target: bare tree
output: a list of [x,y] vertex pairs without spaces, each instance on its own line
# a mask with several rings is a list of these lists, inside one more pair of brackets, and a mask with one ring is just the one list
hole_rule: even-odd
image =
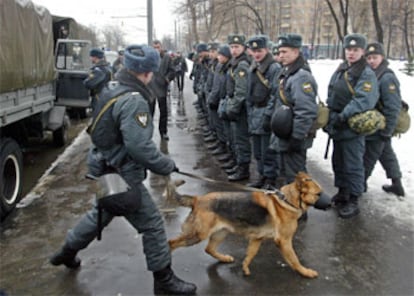
[[112,25],[105,25],[107,26],[103,27],[102,32],[104,38],[103,43],[105,44],[106,48],[109,48],[115,50],[124,46],[125,44],[124,38],[125,34],[120,27]]
[[383,31],[378,10],[378,4],[377,0],[371,0],[372,9],[375,27],[377,35],[377,41],[381,43],[383,43]]

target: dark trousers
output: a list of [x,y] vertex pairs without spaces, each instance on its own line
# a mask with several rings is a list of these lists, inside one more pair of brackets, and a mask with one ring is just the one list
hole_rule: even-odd
[[183,72],[179,72],[175,74],[177,75],[176,76],[177,86],[179,90],[179,91],[183,91],[184,85],[184,77],[185,73]]
[[[168,119],[168,115],[167,98],[165,97],[158,97],[157,100],[159,108],[160,113],[159,120],[159,130],[160,134],[167,134],[168,131],[167,126]],[[154,116],[156,103],[154,101],[154,103],[150,105],[152,118]]]

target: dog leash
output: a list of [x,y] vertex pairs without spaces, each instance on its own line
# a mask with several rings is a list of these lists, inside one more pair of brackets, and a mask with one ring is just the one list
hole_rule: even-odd
[[196,175],[191,173],[180,171],[176,172],[176,173],[196,179],[216,184],[220,184],[225,186],[229,186],[240,189],[240,190],[254,192],[262,192],[266,194],[274,194],[282,201],[286,203],[290,206],[296,209],[298,209],[286,199],[285,195],[281,191],[277,189],[271,190],[259,189],[236,183],[232,183],[224,181],[217,180],[202,176]]
[[236,183],[232,183],[224,181],[217,180],[202,176],[196,175],[191,173],[180,171],[178,172],[176,172],[176,173],[190,177],[196,179],[212,183],[221,184],[221,185],[234,187],[245,191],[258,192],[272,193],[275,191],[261,189],[255,188],[240,184]]

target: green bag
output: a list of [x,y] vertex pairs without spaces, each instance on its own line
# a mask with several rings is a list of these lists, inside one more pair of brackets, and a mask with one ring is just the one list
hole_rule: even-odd
[[386,125],[386,120],[382,113],[375,109],[373,109],[351,116],[348,120],[348,124],[351,129],[357,133],[365,135],[370,135],[374,133],[379,130],[384,129]]
[[407,103],[403,101],[402,103],[402,107],[398,117],[397,124],[395,129],[393,135],[397,135],[405,133],[409,130],[411,122],[410,115],[409,116],[408,110],[409,108]]
[[318,106],[317,117],[313,125],[314,129],[319,129],[324,127],[328,124],[329,118],[329,109],[324,102],[322,102],[318,95]]

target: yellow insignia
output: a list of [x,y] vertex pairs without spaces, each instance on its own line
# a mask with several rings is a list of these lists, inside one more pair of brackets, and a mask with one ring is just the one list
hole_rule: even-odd
[[355,40],[351,40],[350,43],[350,45],[354,46],[355,44],[356,46],[356,41]]
[[258,46],[256,42],[253,42],[252,45],[253,48],[256,48]]
[[375,51],[375,47],[374,46],[370,46],[372,47],[369,47],[368,51],[370,52]]
[[90,79],[94,78],[94,74],[92,73],[89,74],[89,79]]
[[144,128],[147,127],[149,119],[149,116],[147,112],[141,112],[143,113],[138,113],[135,117],[136,120],[139,125]]
[[364,82],[363,87],[363,91],[368,92],[370,92],[372,89],[372,84],[369,82]]
[[239,77],[243,78],[245,76],[245,72],[244,71],[240,71],[239,73]]
[[311,83],[307,82],[302,85],[303,90],[305,93],[309,93],[312,92],[313,89]]
[[389,87],[389,92],[391,93],[395,93],[396,91],[396,85],[394,84],[390,84]]
[[239,41],[239,38],[238,37],[234,37],[234,41],[237,42]]

